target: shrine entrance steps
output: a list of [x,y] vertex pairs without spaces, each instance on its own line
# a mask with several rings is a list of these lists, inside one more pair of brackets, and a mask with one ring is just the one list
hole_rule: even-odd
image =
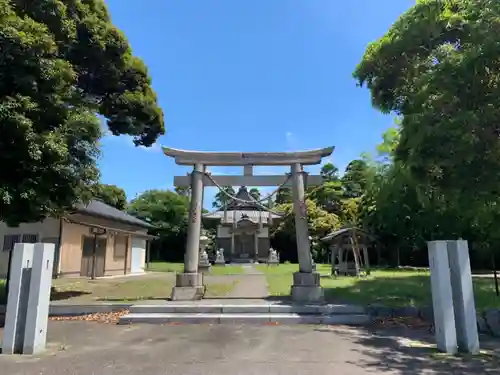
[[181,323],[192,324],[199,324],[203,323],[214,324],[230,323],[235,324],[314,324],[337,325],[363,325],[370,322],[370,317],[363,307],[351,305],[332,304],[304,305],[276,302],[271,302],[264,300],[252,300],[246,304],[242,303],[234,303],[230,300],[192,301],[185,303],[171,302],[161,305],[136,305],[131,307],[128,315],[123,316],[120,320],[120,324],[144,323],[155,324]]

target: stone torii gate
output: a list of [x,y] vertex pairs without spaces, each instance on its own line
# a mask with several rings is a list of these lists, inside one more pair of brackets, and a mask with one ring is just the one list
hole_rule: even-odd
[[[309,175],[303,170],[303,165],[316,165],[321,163],[322,158],[330,156],[333,152],[334,147],[298,152],[213,152],[189,151],[163,147],[164,155],[174,158],[177,165],[194,166],[192,173],[186,176],[174,176],[174,185],[178,187],[191,187],[191,194],[186,249],[184,264],[184,272],[176,274],[176,285],[172,288],[172,300],[190,300],[201,299],[204,293],[203,274],[198,271],[198,263],[202,213],[203,190],[205,186],[292,186],[299,267],[299,272],[294,273],[291,292],[293,301],[310,302],[318,301],[323,299],[323,290],[320,285],[320,274],[313,271],[305,198],[305,185],[318,185],[322,183],[322,177],[318,175]],[[287,166],[291,166],[291,179],[286,175],[253,175],[253,166]],[[208,176],[206,172],[206,166],[243,166],[244,174],[239,176],[228,175]]]

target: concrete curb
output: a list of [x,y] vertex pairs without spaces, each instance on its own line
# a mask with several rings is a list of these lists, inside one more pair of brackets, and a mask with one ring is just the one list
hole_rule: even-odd
[[336,305],[332,304],[326,305],[269,304],[250,304],[246,305],[238,304],[201,304],[175,304],[153,305],[135,305],[130,308],[130,313],[138,313],[143,314],[150,313],[157,314],[180,313],[197,313],[214,314],[218,313],[223,314],[266,314],[279,313],[284,314],[288,313],[295,314],[321,314],[325,315],[338,314],[346,315],[353,314],[366,314],[366,310],[364,307],[355,305]]
[[[102,303],[98,304],[51,304],[48,316],[78,316],[99,313],[108,313],[117,312],[128,308],[131,314],[137,315],[166,314],[174,313],[179,314],[255,314],[282,315],[280,319],[291,322],[301,320],[295,316],[300,316],[306,319],[307,314],[319,314],[325,317],[350,316],[368,316],[370,321],[382,318],[411,317],[419,318],[433,325],[433,312],[432,307],[389,307],[381,305],[370,305],[365,307],[357,305],[286,305],[274,304],[252,305],[207,305],[199,304],[183,305],[179,304],[157,305],[140,305],[129,303]],[[493,308],[477,314],[477,320],[478,332],[484,334],[500,337],[500,309]],[[0,305],[0,314],[5,314],[6,305]],[[218,318],[219,323],[227,318]]]
[[188,324],[289,324],[307,324],[346,325],[364,325],[370,323],[371,320],[369,316],[364,314],[334,315],[304,314],[284,313],[180,313],[132,313],[120,318],[119,324],[132,324],[136,323],[149,324],[183,323]]

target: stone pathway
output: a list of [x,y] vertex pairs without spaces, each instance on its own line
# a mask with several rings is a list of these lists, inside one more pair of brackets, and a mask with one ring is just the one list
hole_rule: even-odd
[[245,271],[245,274],[240,276],[239,281],[235,287],[225,298],[235,299],[233,298],[256,299],[266,298],[269,296],[267,286],[267,282],[264,274],[256,269],[253,265],[246,265],[242,267]]

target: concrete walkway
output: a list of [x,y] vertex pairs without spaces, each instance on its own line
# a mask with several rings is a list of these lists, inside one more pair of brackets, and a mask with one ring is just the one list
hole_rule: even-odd
[[260,299],[269,297],[266,278],[264,274],[256,269],[254,265],[246,265],[242,267],[246,273],[240,276],[239,281],[235,287],[226,297],[230,299]]
[[[431,375],[498,374],[498,357],[479,357],[475,359],[447,359],[433,357],[433,350],[424,347],[434,339],[425,332],[359,329],[341,327],[289,326],[194,325],[177,325],[155,326],[144,325],[124,326],[86,322],[50,322],[48,329],[48,349],[46,353],[36,356],[0,356],[0,373],[8,375],[137,375],[194,375],[198,374],[211,375],[328,375]],[[498,341],[490,343],[493,349],[498,348]],[[487,347],[488,342],[482,341],[483,347]]]

